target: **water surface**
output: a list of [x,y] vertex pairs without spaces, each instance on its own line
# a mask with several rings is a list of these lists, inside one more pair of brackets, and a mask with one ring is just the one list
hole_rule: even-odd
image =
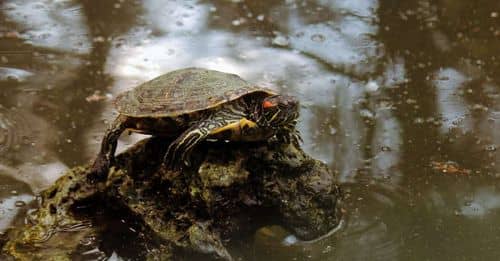
[[[500,254],[500,196],[497,179],[500,175],[500,93],[500,5],[496,1],[436,0],[391,1],[387,0],[349,1],[345,0],[273,1],[150,1],[5,0],[0,6],[0,231],[4,231],[15,216],[36,193],[51,184],[66,168],[91,161],[97,151],[103,131],[116,114],[109,102],[116,94],[168,71],[184,67],[195,66],[235,73],[252,82],[298,96],[302,104],[299,128],[304,139],[303,148],[335,169],[346,192],[346,216],[343,227],[333,235],[314,242],[300,242],[280,227],[270,226],[257,230],[253,239],[232,246],[231,252],[245,260],[495,260]],[[142,137],[124,135],[120,142],[121,150]],[[113,259],[121,259],[115,252]]]

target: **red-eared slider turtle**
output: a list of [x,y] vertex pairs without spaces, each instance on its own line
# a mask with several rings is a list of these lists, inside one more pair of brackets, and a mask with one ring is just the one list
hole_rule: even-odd
[[235,75],[212,70],[196,68],[186,68],[167,73],[119,95],[115,101],[115,106],[120,114],[106,133],[103,139],[100,152],[93,166],[93,172],[101,173],[107,170],[113,160],[118,138],[123,131],[127,129],[135,132],[176,138],[169,146],[163,160],[170,167],[179,167],[183,164],[189,164],[189,154],[196,145],[207,138],[211,138],[237,141],[250,141],[265,140],[275,135],[281,141],[286,142],[295,141],[300,138],[295,130],[298,114],[298,102],[295,97],[278,94],[270,90],[252,85]]

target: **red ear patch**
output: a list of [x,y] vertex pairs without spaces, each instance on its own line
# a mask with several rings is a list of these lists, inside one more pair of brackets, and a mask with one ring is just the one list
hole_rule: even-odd
[[265,100],[262,104],[263,108],[268,108],[276,106],[276,104],[271,102],[271,101],[266,100],[266,102]]

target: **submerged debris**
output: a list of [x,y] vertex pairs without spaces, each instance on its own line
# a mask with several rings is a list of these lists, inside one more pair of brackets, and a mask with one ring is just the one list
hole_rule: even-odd
[[444,174],[457,175],[469,175],[473,172],[469,169],[468,169],[460,167],[458,163],[452,161],[442,162],[437,161],[433,161],[432,160],[431,165],[433,169],[440,172]]
[[340,207],[341,195],[333,174],[325,164],[311,158],[294,144],[284,145],[276,143],[204,144],[194,154],[192,166],[179,172],[165,169],[161,163],[168,141],[157,138],[151,138],[141,142],[118,156],[106,179],[98,182],[88,178],[89,167],[76,167],[69,171],[50,188],[41,194],[39,208],[28,216],[28,223],[8,232],[3,247],[3,253],[22,260],[53,258],[60,260],[70,260],[76,257],[96,259],[114,254],[134,258],[154,260],[169,260],[178,255],[206,255],[225,260],[233,259],[223,243],[237,233],[249,235],[263,225],[253,213],[268,211],[275,212],[280,219],[272,222],[280,224],[301,239],[309,240],[322,236],[336,227],[340,220]]

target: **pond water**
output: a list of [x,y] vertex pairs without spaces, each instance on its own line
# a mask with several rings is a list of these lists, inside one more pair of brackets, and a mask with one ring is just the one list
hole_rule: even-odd
[[[116,94],[170,70],[194,66],[235,73],[250,81],[299,97],[302,105],[299,127],[305,151],[335,168],[346,195],[346,216],[342,227],[335,234],[313,242],[296,241],[288,232],[277,226],[262,227],[252,239],[230,249],[235,256],[246,260],[496,260],[500,254],[500,154],[500,14],[500,1],[438,0],[393,1],[389,0],[229,1],[173,1],[151,0],[138,1],[4,0],[0,6],[0,233],[9,227],[16,215],[35,194],[52,183],[67,168],[91,161],[97,151],[103,131],[116,114],[110,102]],[[120,140],[121,149],[143,137],[132,135]],[[112,260],[120,260],[119,255],[113,254]]]

